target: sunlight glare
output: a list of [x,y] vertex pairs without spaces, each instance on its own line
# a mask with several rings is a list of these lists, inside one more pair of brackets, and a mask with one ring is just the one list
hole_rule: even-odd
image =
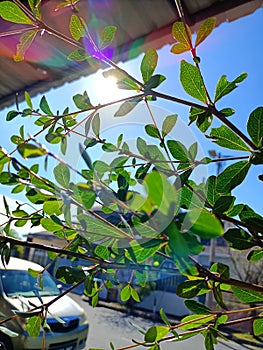
[[116,78],[112,77],[109,77],[105,78],[102,76],[103,77],[99,77],[96,81],[96,86],[95,91],[96,97],[99,101],[102,104],[116,100],[120,98],[120,94],[121,90],[117,88],[117,82]]

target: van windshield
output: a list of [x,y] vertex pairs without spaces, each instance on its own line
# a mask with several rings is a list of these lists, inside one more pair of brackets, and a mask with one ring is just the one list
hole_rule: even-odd
[[4,292],[9,297],[19,295],[25,297],[33,297],[37,294],[40,296],[53,296],[61,294],[55,282],[50,275],[46,270],[43,274],[43,288],[40,288],[38,279],[32,276],[25,270],[2,270],[0,273],[1,280]]

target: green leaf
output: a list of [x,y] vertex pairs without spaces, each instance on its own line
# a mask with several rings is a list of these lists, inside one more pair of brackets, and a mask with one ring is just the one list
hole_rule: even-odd
[[166,326],[152,326],[154,327],[150,327],[147,331],[144,338],[145,342],[150,343],[158,342],[168,334],[170,330],[170,328]]
[[261,315],[261,318],[255,319],[253,323],[253,332],[255,336],[259,336],[263,334],[263,318]]
[[9,111],[6,117],[6,121],[10,121],[17,117],[20,113],[18,111],[12,110],[13,111]]
[[157,87],[164,81],[166,80],[166,78],[165,76],[160,74],[155,74],[157,75],[153,75],[147,82],[144,87],[145,91],[156,88]]
[[[135,240],[131,241],[129,245],[131,246],[126,250],[125,255],[127,258],[134,262],[139,264],[142,263],[151,257],[158,251],[166,244],[163,240],[154,239],[148,240],[150,239],[142,239],[137,241]],[[157,232],[155,230],[155,237]]]
[[220,194],[228,193],[243,182],[246,176],[251,165],[248,161],[239,161],[227,167],[223,172],[218,175],[217,180],[217,186],[216,188],[217,192],[222,193]]
[[216,19],[214,18],[207,18],[206,21],[201,24],[199,29],[198,30],[196,39],[195,43],[195,47],[196,47],[208,37],[213,30],[214,28]]
[[69,29],[70,27],[70,32],[73,38],[77,41],[81,40],[79,39],[85,36],[84,27],[84,26],[81,20],[78,16],[74,15],[72,15],[70,20],[70,24]]
[[263,217],[255,212],[254,210],[247,205],[244,205],[243,209],[242,210],[239,214],[240,219],[244,222],[251,225],[255,228],[259,230],[263,229]]
[[180,43],[185,47],[187,47],[187,51],[191,49],[191,45],[189,42],[189,38],[191,42],[192,36],[191,31],[188,25],[186,24],[185,26],[183,22],[175,22],[173,25],[172,30],[172,34],[175,40]]
[[207,99],[205,86],[201,75],[199,69],[195,66],[189,63],[184,60],[181,61],[180,74],[180,80],[185,91],[191,96],[199,100],[204,103],[206,103]]
[[26,15],[17,5],[10,1],[4,1],[0,3],[0,15],[3,19],[14,23],[27,24],[33,24],[33,23]]
[[263,138],[263,107],[257,107],[250,115],[247,124],[247,130],[252,140],[256,146],[261,147],[263,146],[262,142]]
[[259,250],[254,250],[250,252],[247,258],[250,261],[255,262],[253,261],[258,261],[262,259],[263,259],[263,249],[257,249]]
[[92,57],[91,56],[91,55],[87,53],[84,49],[77,49],[75,50],[68,55],[67,58],[69,60],[76,61],[80,61],[78,62],[84,61]]
[[180,54],[190,50],[190,48],[188,44],[178,43],[179,44],[175,44],[172,46],[170,51],[175,54]]
[[41,18],[41,12],[40,14],[41,6],[41,1],[37,0],[28,0],[28,3],[31,9],[35,16],[39,19]]
[[147,83],[152,76],[154,72],[158,62],[158,55],[155,49],[151,48],[145,54],[141,63],[141,64],[140,68],[144,83]]
[[174,127],[177,121],[178,115],[174,114],[172,115],[168,115],[164,120],[162,126],[162,137],[164,137],[169,134]]
[[184,317],[185,318],[181,319],[181,323],[188,323],[179,327],[180,330],[187,330],[197,328],[213,320],[215,316],[211,315],[206,315],[208,314],[203,315],[199,314],[193,314],[195,315],[191,315]]
[[73,100],[77,108],[79,108],[81,110],[91,109],[93,107],[88,96],[87,92],[85,90],[83,94],[77,94],[73,96]]
[[217,275],[226,280],[230,278],[229,266],[218,262],[219,263],[215,263],[211,266],[210,271],[217,274]]
[[179,284],[177,288],[176,293],[179,297],[190,299],[198,295],[199,293],[202,289],[206,289],[207,287],[204,280],[196,279],[198,280],[188,280]]
[[205,111],[198,108],[195,108],[191,107],[190,111],[190,115],[189,117],[190,121],[189,125],[195,121],[197,126],[200,130],[202,132],[206,132],[207,130],[210,126],[213,120],[213,116],[209,111]]
[[141,98],[134,98],[127,101],[126,101],[120,105],[119,109],[115,112],[114,116],[117,117],[122,117],[126,115],[134,109],[141,100]]
[[212,128],[210,133],[209,138],[212,138],[214,142],[220,146],[231,149],[245,151],[250,151],[249,147],[245,144],[239,136],[226,126],[224,125],[223,125],[218,128]]
[[19,40],[19,44],[17,46],[17,50],[15,56],[14,54],[14,58],[15,62],[19,62],[23,60],[26,52],[32,43],[37,33],[37,30],[29,30],[21,35]]
[[112,26],[108,26],[106,27],[105,27],[100,35],[100,39],[99,48],[102,50],[109,46],[113,42],[117,28],[118,27]]
[[104,237],[113,237],[117,238],[126,237],[125,233],[121,231],[122,230],[117,227],[116,227],[109,223],[109,224],[97,218],[85,215],[86,214],[78,214],[78,219],[82,226],[86,227],[86,232],[81,232],[80,234],[85,238],[91,234],[95,234],[100,236],[101,238]]
[[136,301],[136,302],[140,302],[140,298],[137,292],[134,288],[131,288],[131,295],[132,299]]
[[28,92],[26,90],[24,94],[25,100],[27,104],[30,109],[33,109],[33,106],[31,98]]
[[163,322],[168,326],[172,325],[170,323],[170,322],[167,317],[162,307],[160,310],[160,316]]
[[42,320],[41,316],[33,316],[28,319],[26,326],[27,331],[30,337],[36,338],[38,337],[40,333]]
[[190,211],[186,217],[187,222],[189,221],[191,225],[191,231],[196,234],[202,238],[209,239],[217,237],[222,235],[223,233],[223,229],[222,225],[215,215],[207,210],[205,209],[194,209]]
[[105,71],[102,73],[105,78],[112,77],[116,79],[117,81],[117,87],[121,89],[134,90],[138,91],[139,89],[139,87],[136,82],[129,77],[128,77],[123,73],[116,69],[110,69],[106,71]]
[[96,113],[94,117],[92,119],[92,130],[94,134],[97,138],[99,138],[100,132],[100,117],[99,113]]
[[57,182],[63,187],[67,189],[69,188],[70,176],[70,171],[68,167],[65,164],[59,163],[53,170],[54,175]]
[[61,210],[62,202],[57,200],[52,200],[44,202],[43,207],[43,209],[46,214],[51,215],[56,214],[54,215],[59,215],[61,214]]
[[214,337],[212,333],[209,328],[209,330],[205,331],[204,334],[204,339],[205,349],[208,350],[214,350],[214,344],[216,343],[216,339]]
[[151,124],[147,124],[149,125],[145,125],[145,130],[148,135],[154,138],[160,139],[158,138],[160,138],[158,129],[155,125]]
[[245,303],[262,303],[263,301],[263,294],[261,293],[250,290],[240,288],[233,286],[231,288],[234,293],[235,296],[241,301]]
[[128,284],[121,290],[120,295],[120,297],[122,301],[126,301],[130,299],[131,295],[131,288],[130,284]]
[[23,158],[33,158],[42,156],[46,154],[46,150],[37,146],[30,144],[19,144],[17,148],[18,152],[20,153]]
[[41,220],[41,224],[43,228],[50,232],[54,232],[59,231],[63,228],[63,224],[58,220],[57,221],[57,217],[52,215],[51,218],[42,218]]
[[237,88],[237,84],[241,82],[248,77],[246,73],[243,73],[240,75],[235,79],[231,82],[228,81],[226,77],[226,75],[222,75],[217,84],[215,93],[214,102],[216,102],[224,96],[228,94],[236,88]]
[[168,140],[167,143],[168,148],[174,158],[183,162],[189,162],[189,159],[187,150],[183,144],[179,141],[172,140]]
[[49,116],[53,116],[53,114],[49,106],[45,96],[44,95],[41,99],[40,104],[39,106],[41,110]]
[[213,209],[213,213],[214,212],[218,214],[221,214],[226,212],[230,209],[231,209],[234,203],[236,198],[233,196],[220,196],[215,202]]
[[251,235],[247,232],[241,229],[233,228],[234,229],[229,229],[224,235],[224,237],[227,241],[230,247],[234,249],[241,250],[245,250],[250,248],[256,245],[256,244],[252,239]]
[[155,171],[145,176],[145,185],[147,189],[148,198],[151,203],[162,213],[168,218],[169,216],[174,217],[179,209],[179,206],[177,202],[178,196],[175,188],[168,180],[165,175]]
[[192,312],[196,314],[200,314],[204,315],[208,314],[212,314],[213,312],[212,310],[203,304],[197,301],[193,300],[185,300],[184,302],[187,308]]

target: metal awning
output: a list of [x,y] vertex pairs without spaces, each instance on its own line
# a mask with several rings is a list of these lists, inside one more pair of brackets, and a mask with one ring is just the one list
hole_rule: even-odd
[[[173,43],[171,32],[172,24],[179,19],[174,0],[79,0],[78,5],[81,15],[86,19],[96,41],[96,33],[108,25],[115,25],[118,29],[112,48],[112,57],[115,62],[126,61],[137,56],[142,52],[151,47],[158,49],[167,44]],[[20,36],[15,35],[6,37],[0,37],[0,109],[14,104],[16,92],[20,99],[22,99],[26,90],[33,96],[77,79],[82,76],[90,75],[102,66],[91,61],[77,63],[67,59],[68,54],[74,50],[70,45],[48,34],[41,35],[39,34],[25,56],[25,61],[16,63],[12,59]],[[200,22],[209,17],[217,17],[216,25],[226,21],[232,21],[240,17],[250,14],[263,5],[263,0],[181,0],[187,22],[194,29]],[[53,11],[60,1],[56,0],[42,0],[43,12],[43,19],[50,26],[69,35],[69,21],[72,13],[69,8]],[[19,25],[0,19],[0,32],[15,30]]]

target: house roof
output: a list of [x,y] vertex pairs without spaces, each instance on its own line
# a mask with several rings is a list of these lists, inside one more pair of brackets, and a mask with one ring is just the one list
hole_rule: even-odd
[[[23,62],[14,62],[13,58],[20,35],[14,35],[0,38],[0,109],[9,106],[15,102],[16,93],[19,100],[23,100],[25,90],[33,96],[77,79],[82,76],[88,76],[103,66],[91,60],[77,63],[67,59],[68,54],[75,49],[59,39],[44,32],[42,37],[39,33],[27,53]],[[177,9],[174,0],[79,0],[78,5],[81,16],[85,17],[91,30],[94,30],[94,35],[104,27],[108,25],[114,25],[118,28],[111,51],[114,62],[126,61],[137,56],[152,46],[157,49],[174,42],[171,33],[172,24],[179,19]],[[193,29],[202,21],[211,16],[216,17],[216,25],[226,21],[232,21],[240,17],[250,14],[263,5],[263,0],[181,0],[187,22]],[[69,21],[72,13],[69,8],[53,11],[60,1],[54,0],[42,0],[42,12],[44,21],[50,26],[70,36],[69,29]],[[21,28],[17,24],[5,21],[0,17],[0,33]]]

